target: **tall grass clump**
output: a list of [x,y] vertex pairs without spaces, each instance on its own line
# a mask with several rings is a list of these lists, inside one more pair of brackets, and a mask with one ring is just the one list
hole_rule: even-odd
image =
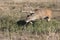
[[0,19],[0,30],[3,31],[7,31],[7,30],[11,32],[13,32],[24,31],[22,30],[27,31],[32,33],[35,32],[33,33],[37,32],[42,33],[55,32],[59,32],[60,26],[59,28],[60,24],[60,21],[54,20],[50,20],[52,21],[48,22],[44,20],[38,20],[32,24],[29,23],[26,27],[26,25],[22,25],[21,27],[21,23],[19,26],[15,21],[16,20],[13,20],[9,17],[4,17]]
[[42,21],[40,20],[35,22],[33,22],[35,23],[31,25],[31,24],[28,25],[26,30],[30,31],[31,32],[35,32],[44,33],[53,32],[57,32],[57,29],[60,29],[59,24],[60,26],[60,23],[58,21],[54,20],[53,20],[49,22],[47,22],[43,20]]

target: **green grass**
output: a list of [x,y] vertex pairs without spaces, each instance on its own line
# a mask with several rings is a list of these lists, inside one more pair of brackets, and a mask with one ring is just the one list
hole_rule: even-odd
[[27,29],[30,31],[41,32],[39,33],[44,32],[56,32],[58,28],[59,30],[60,28],[59,26],[60,24],[58,21],[54,20],[50,21],[52,22],[47,22],[43,20],[42,21],[38,21],[33,24],[35,25],[30,25],[32,24],[28,25]]
[[[45,20],[42,20],[42,21],[41,20],[37,20],[36,22],[34,22],[34,24],[30,24],[30,23],[27,26],[26,25],[24,26],[23,25],[21,26],[21,24],[19,25],[14,20],[11,20],[11,18],[7,17],[7,18],[3,18],[0,20],[0,29],[1,31],[6,31],[9,30],[10,32],[18,32],[19,31],[19,32],[24,30],[24,31],[28,31],[29,32],[32,33],[32,32],[47,33],[47,32],[59,32],[58,30],[60,29],[60,21],[57,21],[57,20],[52,20],[50,22],[47,22]],[[23,28],[24,28],[24,29]],[[22,29],[23,29],[23,30]]]

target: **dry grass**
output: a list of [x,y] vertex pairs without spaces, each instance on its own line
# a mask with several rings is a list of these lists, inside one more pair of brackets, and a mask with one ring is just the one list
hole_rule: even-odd
[[[0,40],[60,40],[60,21],[58,21],[57,19],[52,19],[51,22],[47,22],[43,20],[41,21],[41,20],[38,20],[36,22],[35,21],[33,25],[29,24],[26,26],[25,25],[22,25],[20,24],[19,25],[17,23],[19,20],[25,19],[28,13],[29,14],[29,11],[34,10],[35,8],[40,8],[40,7],[50,7],[50,8],[53,8],[53,9],[56,8],[55,4],[51,4],[49,3],[48,5],[47,3],[44,3],[43,4],[42,3],[40,4],[40,3],[25,3],[25,2],[24,3],[19,3],[19,4],[18,3],[15,4],[15,3],[9,3],[8,4],[6,3],[6,4],[0,5],[1,8],[0,8],[0,30],[1,32],[0,32]],[[55,15],[55,16],[58,16],[58,15]],[[26,12],[26,11],[28,11]],[[53,15],[54,15],[54,14]],[[60,19],[59,20],[60,20]]]

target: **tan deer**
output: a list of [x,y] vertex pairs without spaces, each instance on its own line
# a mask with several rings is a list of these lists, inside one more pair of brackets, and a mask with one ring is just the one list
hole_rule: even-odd
[[52,10],[48,8],[39,8],[41,9],[36,9],[35,8],[34,13],[32,13],[26,17],[26,21],[27,23],[30,22],[41,19],[47,19],[45,20],[50,21],[52,17]]

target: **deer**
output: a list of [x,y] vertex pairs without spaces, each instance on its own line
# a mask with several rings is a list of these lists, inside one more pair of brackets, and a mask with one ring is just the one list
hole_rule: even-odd
[[30,13],[30,15],[27,15],[26,20],[25,19],[26,23],[29,23],[30,21],[31,25],[33,21],[46,19],[46,21],[49,21],[47,22],[51,21],[52,15],[52,10],[49,8],[39,8],[41,9],[36,9],[35,8],[34,13]]

